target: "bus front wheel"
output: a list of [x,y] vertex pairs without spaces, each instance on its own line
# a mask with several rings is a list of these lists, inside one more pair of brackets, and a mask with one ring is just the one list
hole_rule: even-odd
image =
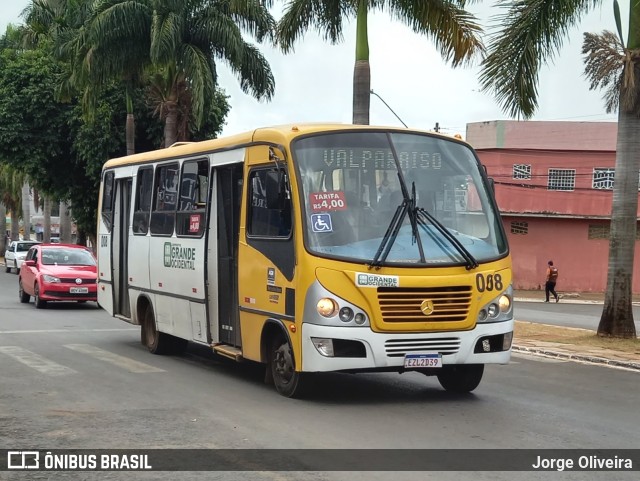
[[302,373],[295,370],[295,362],[293,352],[290,343],[285,337],[280,335],[273,340],[270,351],[269,358],[269,368],[271,372],[272,379],[278,393],[284,396],[293,398],[303,396],[307,382],[306,376]]
[[484,368],[484,364],[470,364],[468,365],[446,365],[442,367],[442,371],[437,375],[438,380],[443,388],[447,391],[462,393],[467,393],[473,391],[480,383],[483,376]]

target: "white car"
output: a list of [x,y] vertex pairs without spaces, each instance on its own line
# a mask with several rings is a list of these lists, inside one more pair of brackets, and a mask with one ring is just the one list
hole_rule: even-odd
[[35,241],[12,241],[5,252],[5,264],[7,273],[11,272],[12,268],[16,270],[18,274],[25,259],[27,253],[32,246],[40,242]]

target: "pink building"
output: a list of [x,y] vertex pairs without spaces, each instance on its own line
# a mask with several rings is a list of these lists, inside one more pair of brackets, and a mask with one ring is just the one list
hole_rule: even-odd
[[[603,292],[606,287],[608,260],[609,235],[616,148],[617,124],[609,122],[492,121],[467,124],[466,139],[476,150],[490,177],[494,178],[497,202],[501,211],[503,224],[509,240],[514,266],[515,289],[543,289],[548,259],[559,268],[557,291],[584,291]],[[640,261],[635,261],[633,292],[640,293]],[[635,256],[640,259],[640,249],[637,242]]]

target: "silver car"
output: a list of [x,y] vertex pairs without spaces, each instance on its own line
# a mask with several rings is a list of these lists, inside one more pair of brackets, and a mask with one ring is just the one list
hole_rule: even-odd
[[11,272],[12,268],[16,270],[16,274],[19,273],[20,269],[28,251],[32,246],[40,242],[35,241],[12,241],[9,245],[5,252],[5,264],[7,273]]

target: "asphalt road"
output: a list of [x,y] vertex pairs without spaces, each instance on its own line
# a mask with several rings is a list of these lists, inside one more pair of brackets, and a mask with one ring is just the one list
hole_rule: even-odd
[[[0,449],[112,448],[117,449],[167,448],[279,448],[348,449],[352,448],[473,449],[619,449],[640,446],[637,422],[637,401],[640,397],[640,378],[638,372],[525,356],[515,356],[509,365],[488,367],[480,387],[471,395],[453,395],[442,390],[435,379],[416,374],[329,374],[318,377],[315,394],[308,400],[292,400],[281,397],[262,381],[262,370],[253,364],[241,365],[218,360],[205,349],[190,348],[185,356],[153,356],[139,344],[139,329],[110,317],[94,305],[54,304],[43,311],[17,301],[17,275],[0,273]],[[164,480],[219,479],[318,480],[421,479],[454,480],[535,480],[539,479],[608,480],[637,479],[637,472],[418,472],[237,472],[63,473],[31,472],[26,474],[0,471],[0,479],[43,480]]]
[[[583,304],[562,302],[558,303],[526,302],[516,301],[514,305],[515,319],[522,321],[535,322],[555,325],[567,327],[572,327],[597,330],[603,308],[603,304],[595,304],[591,303]],[[640,307],[633,305],[633,311],[634,319],[637,333],[640,334]]]

